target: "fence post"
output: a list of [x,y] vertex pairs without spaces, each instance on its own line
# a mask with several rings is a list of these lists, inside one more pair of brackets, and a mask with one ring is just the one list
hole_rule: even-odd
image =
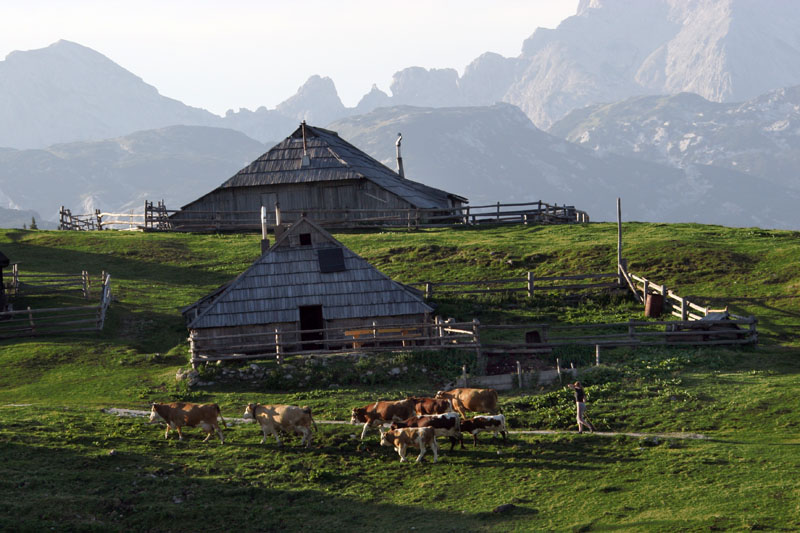
[[469,225],[469,206],[465,207],[467,208],[462,208],[462,216],[463,224],[465,225]]
[[425,285],[425,298],[429,300],[430,299],[432,298],[433,292],[433,284],[430,282],[426,282]]
[[754,345],[758,343],[758,335],[756,325],[758,320],[754,317],[750,317],[751,321],[749,326],[750,340]]
[[663,312],[667,305],[668,290],[666,286],[662,284],[661,288],[662,304],[662,312]]
[[516,363],[517,375],[518,381],[518,385],[520,389],[523,388],[523,383],[521,365],[520,361],[517,360]]
[[197,361],[195,355],[195,333],[193,330],[190,334],[189,341],[190,362],[193,369],[197,369]]
[[87,270],[82,270],[81,276],[82,278],[82,290],[84,298],[88,300],[90,296],[89,295],[89,276]]
[[438,343],[440,346],[444,344],[443,338],[444,334],[442,322],[443,322],[441,317],[440,316],[436,316],[435,318],[435,322],[437,330]]
[[688,310],[687,301],[685,297],[681,297],[681,320],[683,321],[687,321],[688,319]]
[[526,275],[527,277],[527,289],[528,297],[533,299],[535,287],[534,286],[534,276],[533,272],[529,271],[528,271]]
[[29,323],[31,329],[31,333],[35,334],[36,332],[35,326],[32,313],[31,308],[30,306],[27,307]]
[[635,326],[633,325],[633,321],[631,318],[628,322],[628,333],[631,338],[635,338]]
[[562,376],[562,372],[560,362],[560,358],[556,358],[556,367],[557,373],[559,380],[560,383],[563,382]]
[[473,328],[473,341],[476,346],[476,357],[478,373],[481,375],[485,375],[486,373],[487,362],[485,357],[483,356],[481,348],[480,339],[479,329],[480,323],[477,319],[473,319],[472,324]]
[[462,374],[461,378],[462,382],[460,385],[462,387],[468,387],[467,369],[466,365],[462,365]]
[[600,364],[600,346],[599,344],[595,346],[595,360],[596,366],[599,366]]
[[18,264],[14,263],[12,270],[13,276],[13,288],[14,296],[17,296],[19,288],[19,268]]
[[374,341],[374,345],[377,347],[378,346],[378,342],[377,337],[378,339],[378,332],[377,325],[376,321],[372,321],[372,332]]
[[500,203],[498,200],[497,204],[496,219],[497,223],[501,222],[500,221]]
[[277,326],[274,329],[275,346],[276,356],[276,363],[279,365],[283,364],[282,350],[280,334],[280,330]]
[[643,302],[646,307],[646,305],[647,297],[650,283],[649,280],[645,279],[643,283]]

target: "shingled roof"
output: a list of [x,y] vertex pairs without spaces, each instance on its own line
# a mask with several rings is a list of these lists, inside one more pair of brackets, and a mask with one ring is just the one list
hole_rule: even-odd
[[[416,208],[448,208],[450,198],[466,203],[465,198],[401,177],[397,173],[338,136],[337,132],[302,124],[295,132],[223,183],[217,190],[230,188],[268,185],[306,183],[366,179],[402,198]],[[304,145],[304,131],[305,137],[306,153],[309,157],[308,164],[303,165]]]
[[[295,322],[299,320],[298,307],[308,305],[322,305],[324,319],[333,320],[410,315],[420,315],[433,311],[414,290],[390,279],[365,260],[347,248],[322,228],[303,216],[283,234],[272,247],[231,283],[222,287],[182,311],[186,317],[197,311],[197,316],[187,325],[191,329],[243,326]],[[342,249],[345,269],[333,272],[322,272],[320,253],[334,248]],[[313,234],[312,244],[307,246],[289,246],[290,240],[302,233]]]

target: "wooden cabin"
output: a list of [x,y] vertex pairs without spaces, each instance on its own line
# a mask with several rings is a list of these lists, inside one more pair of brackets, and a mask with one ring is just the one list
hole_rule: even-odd
[[[393,217],[396,224],[405,225],[417,215],[397,211],[442,209],[446,213],[467,203],[467,199],[405,178],[338,136],[335,132],[303,123],[292,134],[212,191],[184,206],[169,219],[175,229],[200,230],[216,227],[220,229],[259,229],[259,215],[262,205],[267,208],[271,223],[275,223],[275,205],[279,203],[283,222],[295,222],[302,213],[307,213],[321,226],[357,224],[371,219]],[[434,213],[424,210],[423,217]]]
[[428,322],[432,310],[419,292],[392,280],[339,242],[315,222],[304,217],[284,231],[270,247],[241,275],[182,311],[188,325],[192,347],[192,362],[238,357],[256,357],[260,354],[271,355],[284,351],[334,350],[351,347],[364,330],[377,331],[385,328],[401,338],[407,329],[421,334],[420,327]]

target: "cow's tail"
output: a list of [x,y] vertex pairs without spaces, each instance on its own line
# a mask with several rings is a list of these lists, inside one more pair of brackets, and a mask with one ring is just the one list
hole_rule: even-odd
[[218,404],[214,404],[214,408],[215,407],[217,411],[217,415],[220,419],[222,421],[223,427],[227,428],[227,424],[221,414],[221,410]]
[[311,408],[309,407],[305,407],[304,406],[303,411],[308,414],[311,421],[314,427],[314,431],[318,431],[318,429],[316,423],[313,418]]

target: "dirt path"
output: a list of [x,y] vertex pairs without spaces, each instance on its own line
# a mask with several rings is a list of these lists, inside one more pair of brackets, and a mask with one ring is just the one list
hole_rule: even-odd
[[[594,432],[593,435],[605,437],[613,437],[621,435],[626,436],[642,438],[649,438],[654,437],[668,439],[685,439],[704,440],[710,438],[702,434],[677,432],[675,433],[653,433],[631,432]],[[148,417],[150,412],[143,410],[124,409],[116,408],[107,408],[101,410],[105,413],[123,417]],[[529,435],[548,435],[575,434],[577,431],[559,430],[510,430],[508,434]],[[345,421],[314,420],[318,424],[341,425],[349,425],[349,422]],[[242,424],[249,422],[241,418],[224,418],[228,424]]]

